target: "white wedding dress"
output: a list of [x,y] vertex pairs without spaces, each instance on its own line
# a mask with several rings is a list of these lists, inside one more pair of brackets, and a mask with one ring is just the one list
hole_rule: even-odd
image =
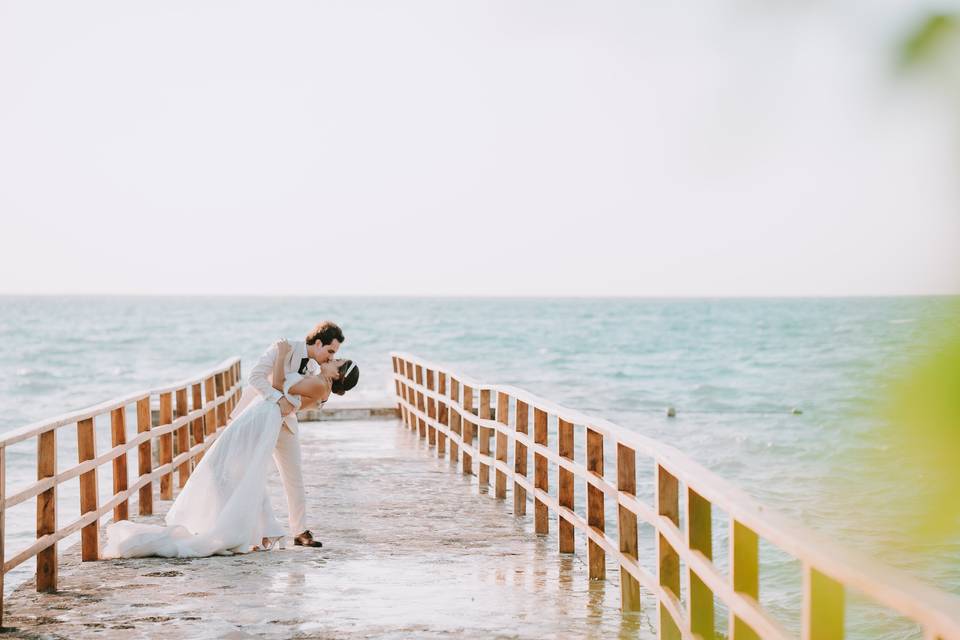
[[[110,524],[107,529],[107,542],[102,551],[102,558],[133,558],[150,556],[173,557],[201,557],[248,552],[265,538],[272,542],[283,536],[283,530],[274,516],[266,488],[271,459],[282,425],[280,409],[276,403],[265,403],[259,396],[237,416],[205,453],[165,517],[166,526],[132,522],[125,520]],[[304,377],[291,372],[285,379],[284,389],[287,399],[299,409],[301,398],[289,394],[289,388]]]

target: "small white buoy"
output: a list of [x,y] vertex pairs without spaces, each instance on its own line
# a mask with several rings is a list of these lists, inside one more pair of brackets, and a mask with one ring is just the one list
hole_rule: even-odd
[[793,408],[791,412],[794,415],[800,415],[803,413],[801,409],[797,408]]
[[674,407],[670,406],[669,408],[668,406],[666,413],[667,417],[675,417],[676,415],[676,411]]

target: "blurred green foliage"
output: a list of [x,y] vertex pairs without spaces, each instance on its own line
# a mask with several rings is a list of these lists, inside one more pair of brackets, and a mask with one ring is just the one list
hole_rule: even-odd
[[942,541],[960,535],[960,327],[954,327],[946,338],[939,340],[931,353],[920,361],[892,387],[887,413],[892,445],[899,461],[906,467],[900,471],[915,471],[922,484],[918,491],[920,519],[911,523],[913,534],[926,541]]
[[908,36],[901,46],[901,61],[906,67],[926,62],[935,57],[937,51],[948,41],[960,35],[960,21],[956,15],[950,14],[931,14]]

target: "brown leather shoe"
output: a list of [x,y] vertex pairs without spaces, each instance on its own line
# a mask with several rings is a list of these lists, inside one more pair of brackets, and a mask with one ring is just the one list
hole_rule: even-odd
[[294,545],[298,546],[313,547],[318,548],[322,547],[322,542],[314,540],[312,533],[308,530],[307,530],[294,537]]

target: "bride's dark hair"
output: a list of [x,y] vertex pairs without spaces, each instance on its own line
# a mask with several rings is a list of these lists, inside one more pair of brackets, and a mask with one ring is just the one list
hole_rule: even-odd
[[359,367],[351,360],[346,360],[339,368],[339,377],[331,383],[331,392],[339,395],[343,395],[347,391],[355,387],[359,379]]

